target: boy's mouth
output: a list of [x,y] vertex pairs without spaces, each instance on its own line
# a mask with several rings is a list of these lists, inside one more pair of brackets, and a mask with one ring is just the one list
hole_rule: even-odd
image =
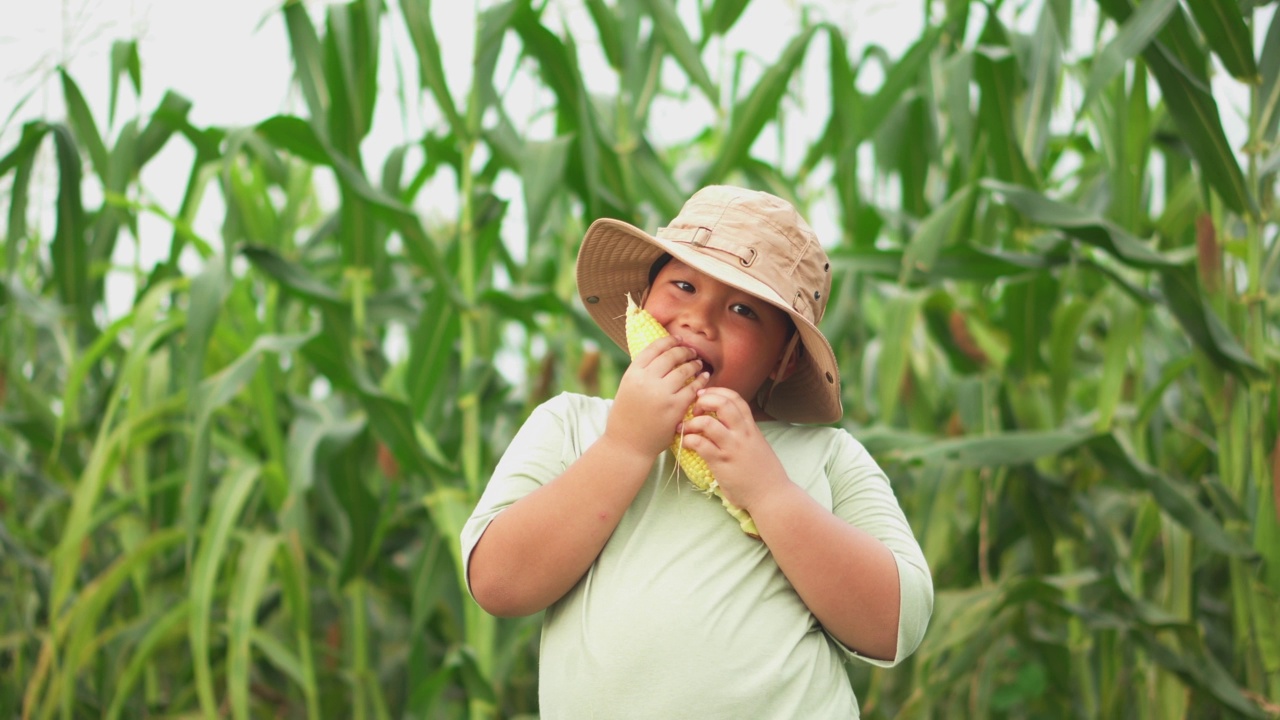
[[699,355],[698,359],[702,361],[702,367],[701,371],[709,374],[714,374],[715,369],[714,365],[705,358]]

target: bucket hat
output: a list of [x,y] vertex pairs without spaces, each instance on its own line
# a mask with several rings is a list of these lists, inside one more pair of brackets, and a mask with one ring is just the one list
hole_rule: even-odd
[[639,298],[648,287],[650,267],[665,253],[698,271],[781,309],[792,318],[802,347],[795,371],[769,390],[766,412],[776,418],[795,423],[833,423],[842,417],[840,378],[834,352],[818,326],[825,310],[831,286],[830,262],[814,231],[790,203],[768,193],[730,186],[710,186],[695,192],[672,221],[652,235],[622,220],[599,218],[586,231],[578,256],[576,272],[579,295],[591,317],[613,341],[626,350],[625,320],[626,294]]

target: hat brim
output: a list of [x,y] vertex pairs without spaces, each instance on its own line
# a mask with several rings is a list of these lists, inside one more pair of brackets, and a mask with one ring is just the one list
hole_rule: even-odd
[[603,218],[595,221],[586,232],[579,252],[576,270],[578,291],[589,314],[608,336],[623,349],[627,349],[625,326],[626,294],[638,299],[648,286],[650,267],[661,255],[667,254],[701,273],[763,300],[785,312],[792,318],[804,347],[794,372],[774,386],[766,412],[781,420],[798,423],[834,423],[842,416],[840,378],[833,350],[824,335],[810,320],[799,313],[770,287],[709,251],[684,243],[653,236],[622,220]]

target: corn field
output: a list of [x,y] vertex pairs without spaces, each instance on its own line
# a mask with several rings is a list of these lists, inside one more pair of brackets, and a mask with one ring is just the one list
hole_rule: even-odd
[[[115,99],[137,95],[148,65],[133,38],[114,43],[110,107],[92,107],[69,71],[51,75],[66,111],[7,129],[0,155],[0,718],[536,718],[538,617],[498,621],[470,602],[460,575],[458,533],[507,442],[532,407],[562,390],[610,395],[627,360],[576,304],[572,262],[586,225],[604,215],[656,230],[696,188],[717,182],[752,186],[791,199],[815,221],[838,271],[824,324],[844,371],[844,424],[886,469],[935,574],[937,606],[921,650],[898,668],[848,667],[866,718],[1280,718],[1280,229],[1274,193],[1280,162],[1280,19],[1262,0],[925,1],[925,26],[903,52],[851,45],[839,26],[811,7],[775,55],[727,48],[751,0],[499,0],[477,8],[470,86],[449,80],[430,0],[358,0],[314,6],[287,0],[278,5],[293,62],[296,108],[240,128],[195,125],[191,101],[176,92],[131,117]],[[365,150],[380,103],[438,118],[374,161]],[[164,206],[141,180],[142,169],[175,145],[190,158],[180,203]],[[128,307],[108,314],[107,278],[130,278]],[[701,108],[676,134],[658,131],[676,106]],[[158,263],[121,265],[144,246],[165,248]],[[566,31],[566,6],[586,22],[587,34]],[[392,43],[399,49],[396,73],[380,72]],[[165,234],[141,236],[140,222],[158,218]],[[1230,122],[1243,123],[1243,142],[1227,140]],[[218,209],[212,232],[196,219]]]

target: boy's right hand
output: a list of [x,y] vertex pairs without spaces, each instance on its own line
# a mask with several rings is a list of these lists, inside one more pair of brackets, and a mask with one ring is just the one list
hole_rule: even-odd
[[710,375],[702,371],[702,363],[692,348],[681,345],[679,337],[663,337],[655,341],[637,355],[622,376],[606,425],[605,436],[618,445],[650,458],[655,457],[669,447],[675,434],[678,423],[682,421],[698,390],[706,386]]

